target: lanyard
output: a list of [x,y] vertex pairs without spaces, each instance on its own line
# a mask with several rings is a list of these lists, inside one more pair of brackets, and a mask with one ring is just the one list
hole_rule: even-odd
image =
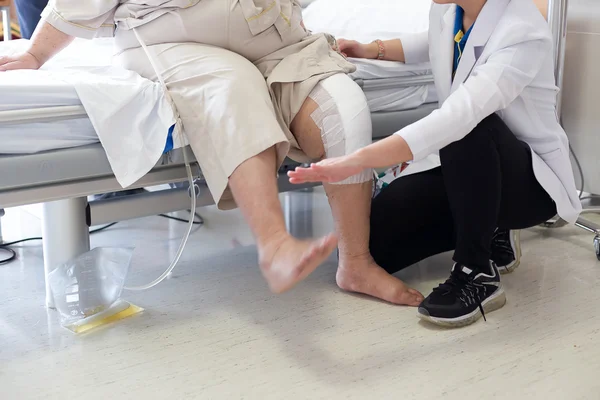
[[461,7],[457,6],[454,33],[454,43],[455,48],[453,70],[453,79],[458,67],[465,47],[471,32],[472,26],[465,34],[463,30],[463,25],[464,11]]

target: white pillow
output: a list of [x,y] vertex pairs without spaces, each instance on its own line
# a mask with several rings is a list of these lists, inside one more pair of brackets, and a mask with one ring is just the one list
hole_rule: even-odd
[[315,33],[326,32],[339,38],[352,39],[364,42],[370,42],[376,39],[388,40],[396,38],[403,33],[413,33],[427,31],[429,22],[429,12],[431,5],[431,0],[315,0],[303,11],[305,26]]

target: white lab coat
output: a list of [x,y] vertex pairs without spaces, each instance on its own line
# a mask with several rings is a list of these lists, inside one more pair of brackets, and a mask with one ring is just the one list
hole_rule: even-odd
[[451,78],[454,46],[455,5],[431,5],[429,33],[409,35],[401,38],[407,63],[431,62],[440,103],[440,108],[427,117],[397,132],[406,140],[413,153],[416,162],[465,137],[484,119],[493,113],[497,113],[520,140],[529,144],[532,150],[533,167],[536,178],[556,203],[559,216],[573,224],[582,210],[577,193],[569,155],[568,139],[556,116],[556,101],[558,90],[555,84],[553,56],[553,40],[548,24],[532,2],[521,0],[493,0],[486,3],[472,30],[453,82]]

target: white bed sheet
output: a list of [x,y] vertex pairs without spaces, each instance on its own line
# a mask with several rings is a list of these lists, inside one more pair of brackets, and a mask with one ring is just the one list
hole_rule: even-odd
[[429,24],[429,13],[431,6],[431,0],[313,0],[306,8],[303,13],[306,27],[314,32],[327,32],[339,38],[352,39],[367,43],[377,39],[386,40],[398,38],[400,33],[415,33],[427,31]]
[[407,65],[402,63],[385,61],[372,60],[350,59],[357,66],[357,70],[352,76],[361,86],[366,96],[371,112],[381,112],[402,111],[416,108],[425,104],[436,103],[438,100],[429,63]]
[[[0,86],[2,94],[0,98],[0,111],[6,111],[68,106],[82,106],[74,86],[66,81],[50,78],[51,73],[65,65],[76,66],[110,66],[113,42],[104,40],[94,41],[96,51],[86,51],[90,45],[84,41],[76,40],[73,44],[44,67],[45,74],[13,73],[9,76],[0,72]],[[50,150],[76,147],[98,143],[98,136],[89,118],[85,114],[80,117],[48,122],[16,124],[3,124],[0,128],[0,154],[27,154]],[[21,41],[0,42],[0,54],[13,54],[23,49],[25,42]]]
[[[59,137],[40,138],[40,133],[33,130],[31,125],[23,123],[7,124],[11,117],[17,120],[27,114],[49,115],[48,108],[64,116],[64,108],[76,109],[79,120],[69,122],[62,119],[61,125],[69,124],[68,136],[80,133],[82,138],[74,141],[73,145],[88,144],[91,140],[89,125],[82,121],[86,114],[105,151],[116,178],[123,187],[133,184],[153,168],[165,149],[169,129],[175,124],[175,116],[160,84],[147,80],[132,72],[111,65],[112,42],[103,41],[97,42],[77,41],[41,71],[11,71],[0,74],[0,89],[2,93],[0,100],[0,154],[18,154],[69,147],[67,138],[61,130],[54,131]],[[22,51],[28,45],[26,41],[0,43],[0,54]],[[178,131],[173,136],[174,148],[182,147],[185,143]],[[50,123],[45,129],[53,129]],[[9,144],[15,144],[15,148],[9,148]],[[24,142],[14,143],[21,138]]]
[[[112,40],[100,39],[90,42],[83,40],[77,39],[66,49],[49,62],[42,68],[42,72],[31,73],[31,71],[15,71],[8,74],[0,74],[0,85],[3,94],[0,98],[0,111],[11,110],[31,109],[45,107],[82,105],[74,85],[57,75],[65,66],[74,67],[105,67],[110,66],[113,52]],[[14,54],[26,49],[27,41],[16,40],[7,42],[0,42],[0,54]]]
[[[398,38],[402,34],[423,32],[428,29],[431,0],[312,0],[303,12],[305,25],[314,32],[326,32],[338,38],[345,38],[367,43],[377,39],[386,40]],[[372,112],[402,111],[415,108],[425,104],[436,103],[438,100],[429,63],[407,65],[402,63],[384,61],[351,59],[358,68],[353,77],[364,82],[363,88]],[[416,80],[414,84],[410,83],[413,78],[423,78]]]
[[406,87],[371,90],[364,91],[370,109],[372,113],[379,112],[391,112],[411,110],[427,104],[437,103],[437,93],[433,84],[426,85]]

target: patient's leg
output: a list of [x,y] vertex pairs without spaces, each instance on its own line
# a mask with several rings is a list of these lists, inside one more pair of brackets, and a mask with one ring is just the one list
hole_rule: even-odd
[[[417,306],[423,299],[422,295],[385,271],[375,263],[369,251],[369,224],[372,190],[372,174],[368,171],[361,175],[350,178],[341,184],[325,185],[339,237],[340,260],[337,275],[337,282],[341,289],[366,294],[396,304],[403,304]],[[346,75],[337,75],[322,82],[306,101],[290,127],[301,148],[310,158],[317,159],[340,156],[371,143],[372,138],[370,114],[362,91]]]
[[230,177],[229,183],[235,199],[250,227],[256,239],[259,252],[260,267],[263,274],[273,292],[280,293],[290,289],[316,269],[331,253],[338,242],[333,234],[318,241],[298,241],[287,232],[283,214],[279,200],[276,177],[276,152],[273,147],[249,159],[240,165]]
[[[234,197],[255,236],[258,246],[261,269],[271,289],[279,293],[291,288],[316,268],[335,248],[337,241],[335,237],[329,236],[319,241],[302,242],[294,239],[287,233],[277,190],[276,172],[288,149],[288,139],[277,121],[272,102],[263,76],[253,64],[235,53],[217,47],[191,43],[152,45],[149,50],[155,57],[163,75],[181,118],[184,130],[215,201],[222,208],[232,208],[231,195],[225,188],[230,187]],[[156,74],[142,49],[132,49],[121,53],[119,60],[124,66],[152,80],[157,80]]]

